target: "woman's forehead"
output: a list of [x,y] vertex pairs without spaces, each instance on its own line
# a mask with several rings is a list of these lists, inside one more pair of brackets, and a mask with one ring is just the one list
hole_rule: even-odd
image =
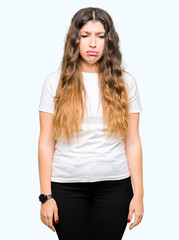
[[99,21],[94,21],[96,22],[92,21],[89,21],[84,25],[83,26],[80,30],[81,30],[82,33],[82,31],[90,33],[93,31],[95,31],[95,33],[104,33],[105,31],[103,24]]

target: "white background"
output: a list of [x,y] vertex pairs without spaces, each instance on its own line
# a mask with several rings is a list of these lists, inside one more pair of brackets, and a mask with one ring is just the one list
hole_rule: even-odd
[[48,74],[57,70],[62,59],[65,37],[73,15],[80,9],[86,7],[99,7],[107,11],[111,16],[120,39],[121,50],[127,71],[135,77],[138,84],[143,111],[140,117],[140,134],[142,143],[143,155],[144,189],[144,214],[142,223],[130,231],[127,226],[123,240],[178,239],[178,186],[179,136],[178,92],[179,88],[178,59],[179,50],[178,46],[179,42],[178,26],[179,18],[178,12],[179,6],[178,1],[152,0],[130,0],[107,1],[103,0],[84,0],[66,1],[62,4],[61,0],[48,0],[15,1],[9,0],[0,2],[1,43],[0,48],[0,72],[1,90],[0,99],[1,121],[0,128],[1,144],[0,159],[1,163],[0,174],[1,193],[0,198],[1,228],[0,239],[17,239],[21,240],[40,239],[57,239],[57,235],[40,221],[40,203],[38,199],[40,189],[38,171],[38,153],[39,119],[38,106],[44,80]]

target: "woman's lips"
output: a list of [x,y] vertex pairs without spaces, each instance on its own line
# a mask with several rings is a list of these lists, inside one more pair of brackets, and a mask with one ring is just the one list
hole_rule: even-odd
[[96,51],[87,51],[87,54],[90,55],[97,55],[99,53]]

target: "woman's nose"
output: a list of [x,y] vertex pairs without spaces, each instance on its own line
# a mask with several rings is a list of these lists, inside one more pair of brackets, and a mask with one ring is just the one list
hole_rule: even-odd
[[96,47],[96,41],[95,37],[91,36],[93,37],[90,37],[90,40],[89,45],[94,47],[95,45]]

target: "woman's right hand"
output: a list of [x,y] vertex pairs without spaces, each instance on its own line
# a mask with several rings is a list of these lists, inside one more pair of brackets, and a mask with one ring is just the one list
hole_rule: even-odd
[[55,198],[52,198],[48,200],[45,203],[41,204],[41,206],[40,217],[42,222],[55,232],[55,229],[53,225],[53,216],[56,223],[57,219],[59,222],[58,214],[58,210],[56,202],[54,199]]

